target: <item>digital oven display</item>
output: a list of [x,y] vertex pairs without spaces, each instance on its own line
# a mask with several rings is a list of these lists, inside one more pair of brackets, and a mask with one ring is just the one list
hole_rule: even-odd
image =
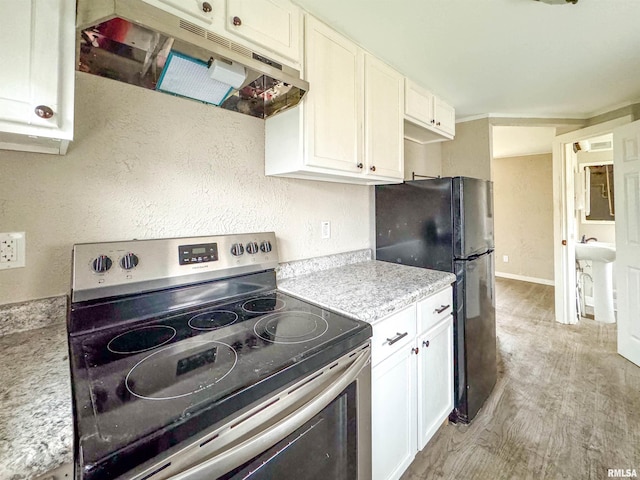
[[218,261],[218,252],[217,243],[209,243],[211,244],[183,245],[179,246],[179,261],[180,265],[185,265]]

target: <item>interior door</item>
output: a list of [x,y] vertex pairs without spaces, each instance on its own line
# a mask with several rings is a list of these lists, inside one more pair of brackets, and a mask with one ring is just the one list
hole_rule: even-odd
[[618,353],[634,363],[640,366],[640,120],[613,130],[614,148],[615,185],[616,193],[615,199],[616,223],[616,261],[618,341]]

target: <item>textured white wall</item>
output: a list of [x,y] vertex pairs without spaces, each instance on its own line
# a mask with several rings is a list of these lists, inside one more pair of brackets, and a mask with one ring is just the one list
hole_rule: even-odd
[[492,180],[491,171],[492,147],[491,125],[486,118],[456,124],[456,131],[455,140],[442,143],[442,176],[465,176],[489,180]]
[[[0,304],[8,303],[68,293],[70,286],[71,249],[74,243],[101,241],[233,233],[273,230],[278,235],[281,262],[370,247],[369,187],[269,177],[264,177],[264,124],[261,120],[78,72],[76,87],[76,137],[65,157],[0,150],[0,231],[27,231],[27,268],[0,271]],[[330,219],[332,239],[321,240],[320,223]]]
[[552,153],[552,144],[555,139],[556,131],[556,127],[509,126],[492,126],[493,158],[515,157],[522,156],[548,153]]
[[405,180],[412,180],[412,171],[419,175],[434,176],[441,176],[442,172],[442,143],[438,142],[427,144],[421,144],[405,139],[404,142]]
[[[544,154],[517,157],[494,159],[492,164],[494,187],[495,264],[497,272],[548,280],[554,279],[553,235],[553,203],[552,154]],[[509,263],[503,262],[503,255],[509,255]]]

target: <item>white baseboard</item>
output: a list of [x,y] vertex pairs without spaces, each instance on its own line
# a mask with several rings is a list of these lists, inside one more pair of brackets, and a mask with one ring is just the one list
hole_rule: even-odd
[[552,280],[543,279],[535,277],[531,277],[513,274],[507,273],[495,272],[495,276],[498,277],[516,280],[553,286],[555,285],[554,281]]

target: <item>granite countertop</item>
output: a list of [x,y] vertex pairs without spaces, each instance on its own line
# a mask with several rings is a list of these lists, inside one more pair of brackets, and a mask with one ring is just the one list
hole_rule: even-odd
[[369,260],[278,280],[278,288],[284,292],[351,317],[373,323],[399,310],[448,286],[456,280],[455,274],[373,260]]
[[[73,432],[72,407],[66,324],[66,297],[47,299],[0,307],[0,383],[2,387],[0,395],[0,479],[23,480],[31,479],[73,461]],[[354,318],[373,323],[406,306],[446,287],[456,279],[453,274],[371,260],[370,249],[282,264],[279,273],[278,286],[282,291]]]
[[[52,322],[43,327],[0,335],[0,382],[2,386],[0,397],[0,478],[10,480],[31,479],[73,460],[73,441],[72,408],[66,325],[63,309]],[[21,317],[26,311],[14,316]]]

